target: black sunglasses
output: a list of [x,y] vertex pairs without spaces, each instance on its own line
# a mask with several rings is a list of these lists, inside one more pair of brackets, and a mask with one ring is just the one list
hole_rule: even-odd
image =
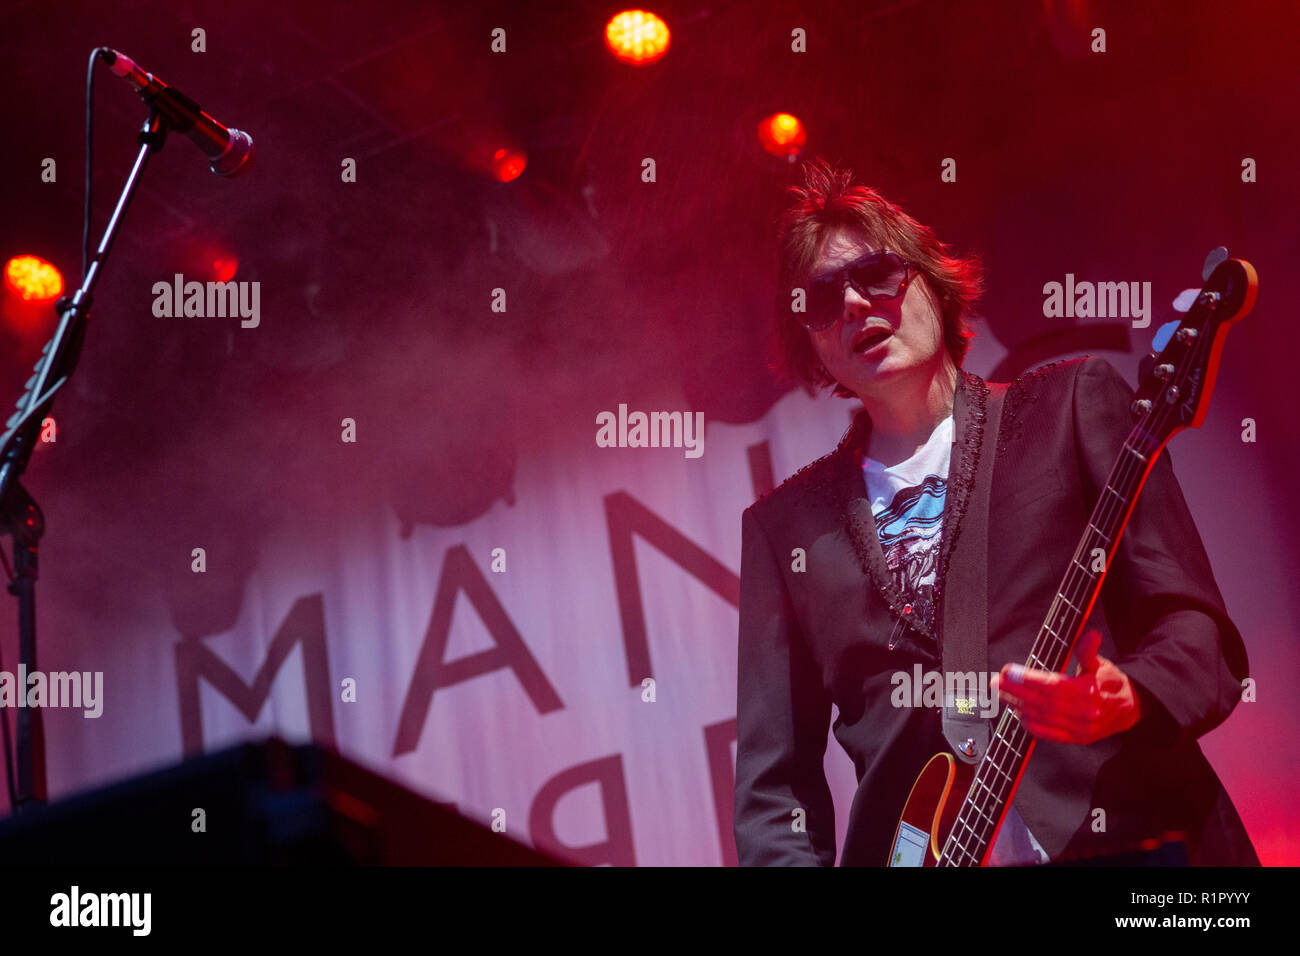
[[810,280],[807,285],[806,312],[799,316],[801,324],[810,331],[821,331],[833,325],[843,314],[845,285],[851,286],[860,296],[872,302],[888,301],[904,294],[915,272],[914,266],[896,254],[886,249],[868,255],[836,272]]

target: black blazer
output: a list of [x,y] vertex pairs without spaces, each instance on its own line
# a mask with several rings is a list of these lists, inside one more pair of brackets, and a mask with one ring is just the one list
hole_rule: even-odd
[[[822,767],[832,701],[840,709],[833,734],[854,762],[858,781],[840,865],[883,865],[910,787],[928,757],[945,749],[939,709],[891,707],[891,674],[941,670],[937,642],[921,622],[908,619],[892,651],[887,645],[906,601],[889,580],[859,462],[871,425],[862,411],[834,451],[805,468],[744,511],[742,526],[735,835],[740,865],[834,865],[836,853],[832,802]],[[1143,840],[1183,831],[1193,864],[1259,864],[1234,807],[1195,740],[1225,720],[1238,701],[1248,665],[1242,638],[1227,613],[1166,451],[1151,470],[1088,623],[1103,633],[1100,654],[1116,662],[1138,688],[1143,718],[1130,730],[1086,746],[1037,741],[1013,803],[1053,861],[1127,851]],[[1049,365],[1017,378],[1006,397],[989,505],[988,537],[989,669],[1025,661],[1112,464],[1131,428],[1131,389],[1110,363],[1091,357]],[[960,525],[973,478],[969,450],[980,442],[987,386],[977,377],[961,371],[954,403],[955,431],[941,546],[938,587],[944,582],[954,530]],[[806,811],[806,832],[792,827],[796,807]],[[806,570],[794,570],[796,548],[806,552]]]

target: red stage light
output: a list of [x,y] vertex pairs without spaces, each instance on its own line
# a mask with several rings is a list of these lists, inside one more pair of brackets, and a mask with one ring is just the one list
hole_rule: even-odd
[[211,264],[212,281],[225,283],[233,279],[238,270],[239,260],[235,255],[218,255],[212,259]]
[[508,182],[513,180],[521,174],[527,165],[526,156],[522,151],[504,148],[496,149],[492,157],[492,173],[500,182]]
[[624,62],[640,66],[655,62],[663,56],[670,44],[670,32],[665,22],[654,13],[642,10],[627,10],[617,14],[607,23],[605,31],[606,44],[615,57]]
[[782,112],[773,114],[760,121],[758,128],[759,140],[766,151],[775,156],[793,161],[807,141],[806,129],[800,120],[794,115]]
[[52,302],[61,295],[65,287],[61,273],[53,264],[35,255],[19,255],[10,259],[5,266],[4,277],[6,288],[25,303],[40,304]]

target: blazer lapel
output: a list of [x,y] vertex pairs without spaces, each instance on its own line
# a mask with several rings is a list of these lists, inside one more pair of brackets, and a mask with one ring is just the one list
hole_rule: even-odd
[[979,377],[960,370],[954,408],[954,438],[950,461],[941,538],[939,568],[936,576],[935,603],[936,630],[942,627],[944,590],[948,579],[949,564],[955,543],[960,535],[975,479],[975,469],[984,432],[988,391],[987,384]]

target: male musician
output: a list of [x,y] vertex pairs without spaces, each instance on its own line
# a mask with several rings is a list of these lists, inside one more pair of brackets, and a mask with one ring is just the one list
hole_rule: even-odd
[[981,290],[977,263],[952,257],[931,231],[843,171],[816,160],[781,222],[781,291],[806,309],[779,309],[776,334],[781,365],[796,380],[861,400],[863,408],[838,446],[743,512],[735,833],[741,865],[833,865],[836,857],[833,805],[822,767],[832,702],[839,710],[833,734],[854,762],[858,780],[840,865],[882,865],[889,859],[900,813],[925,760],[948,747],[937,707],[897,706],[895,675],[941,669],[943,603],[958,600],[987,613],[987,659],[1004,706],[1013,706],[1036,743],[987,862],[1010,865],[1106,858],[1156,846],[1182,846],[1191,864],[1259,864],[1242,822],[1195,740],[1225,720],[1239,699],[1248,661],[1165,453],[1155,462],[1066,674],[1022,667],[1131,425],[1131,391],[1115,368],[1097,357],[1058,363],[1022,376],[1005,393],[987,502],[987,592],[945,594],[950,553],[970,503],[989,392],[986,382],[960,369],[972,334],[963,320]]

